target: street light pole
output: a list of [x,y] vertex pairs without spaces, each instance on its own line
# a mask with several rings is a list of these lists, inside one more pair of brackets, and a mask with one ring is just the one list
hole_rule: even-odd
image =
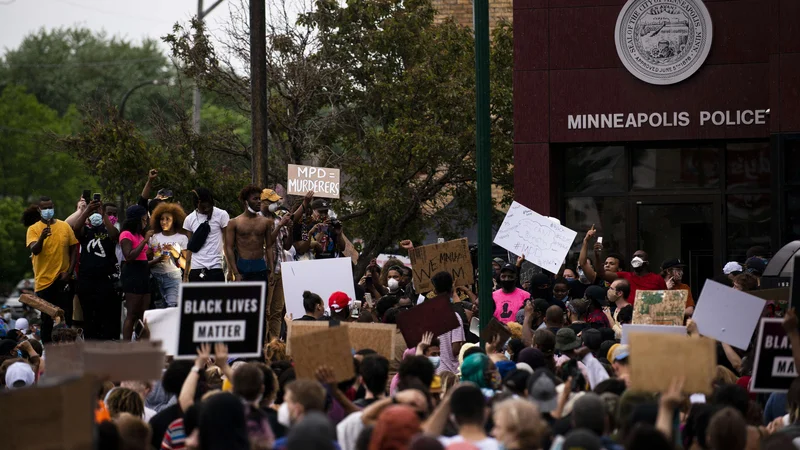
[[251,163],[252,181],[255,185],[267,187],[268,157],[268,115],[266,53],[266,33],[265,0],[250,0],[249,10],[250,16],[250,72],[251,94],[251,129],[252,151]]
[[[193,95],[193,113],[192,120],[193,130],[195,134],[200,134],[200,116],[202,100],[200,91],[198,86],[195,84]],[[224,0],[218,0],[206,10],[203,9],[203,0],[198,0],[198,8],[197,17],[200,22],[203,22],[205,17],[217,7]],[[196,39],[200,37],[198,32]]]
[[119,117],[124,119],[124,115],[125,107],[127,101],[131,94],[136,90],[142,87],[150,85],[158,85],[164,83],[162,80],[149,80],[136,85],[128,90],[124,95],[121,101],[119,112]]

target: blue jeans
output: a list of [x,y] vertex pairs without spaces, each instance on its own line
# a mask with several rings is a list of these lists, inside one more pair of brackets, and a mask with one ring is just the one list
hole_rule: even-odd
[[173,307],[177,306],[179,292],[179,288],[181,283],[181,271],[172,271],[174,272],[161,273],[151,272],[152,275],[157,281],[161,295],[166,303],[167,307]]

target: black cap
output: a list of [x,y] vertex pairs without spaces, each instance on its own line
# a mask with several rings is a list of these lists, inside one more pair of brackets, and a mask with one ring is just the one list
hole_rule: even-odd
[[508,263],[504,265],[503,265],[500,272],[509,271],[511,271],[515,273],[517,272],[517,269],[515,265]]
[[317,199],[312,202],[311,207],[312,210],[325,210],[329,209],[330,205],[330,204],[327,200],[321,199]]
[[533,302],[534,311],[545,312],[546,312],[550,305],[551,304],[547,302],[547,300],[540,298],[536,298]]
[[662,265],[662,270],[667,270],[671,268],[678,267],[685,267],[686,265],[679,259],[670,259],[665,261]]
[[767,262],[765,259],[758,257],[751,257],[746,260],[745,264],[747,272],[753,274],[761,275],[765,270],[767,266]]
[[594,301],[598,303],[602,306],[606,306],[608,303],[606,295],[606,291],[603,287],[595,285],[591,285],[585,290],[584,295],[585,298],[591,301]]

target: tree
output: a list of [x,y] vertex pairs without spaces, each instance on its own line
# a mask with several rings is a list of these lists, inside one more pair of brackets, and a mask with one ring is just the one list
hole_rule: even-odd
[[9,292],[18,281],[32,274],[32,267],[28,259],[29,253],[25,247],[25,240],[26,230],[22,223],[21,218],[24,208],[19,199],[7,197],[0,199],[0,246],[3,256],[0,260],[0,293]]

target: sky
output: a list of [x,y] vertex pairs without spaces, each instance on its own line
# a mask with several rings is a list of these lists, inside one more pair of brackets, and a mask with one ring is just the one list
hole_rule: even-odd
[[[25,36],[42,28],[50,29],[59,27],[82,26],[97,31],[105,30],[109,36],[117,36],[136,42],[148,37],[157,40],[171,31],[174,22],[188,23],[191,17],[197,13],[198,0],[4,0],[0,0],[0,54],[17,47]],[[229,18],[230,0],[224,0],[205,20],[211,35],[222,34],[223,25]],[[208,8],[216,0],[204,0],[204,7]],[[162,48],[166,51],[166,45],[162,44]],[[238,4],[240,0],[231,0]]]

